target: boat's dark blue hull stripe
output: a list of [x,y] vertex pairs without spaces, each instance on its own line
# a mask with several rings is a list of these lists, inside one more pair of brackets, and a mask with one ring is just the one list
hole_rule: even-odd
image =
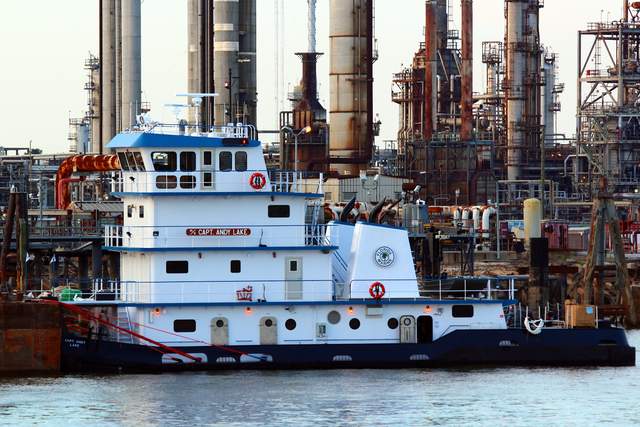
[[462,330],[453,332],[431,343],[415,344],[302,344],[280,345],[250,345],[221,348],[211,346],[177,347],[182,351],[196,355],[205,355],[206,361],[202,363],[184,363],[163,355],[155,349],[147,346],[92,340],[67,336],[63,343],[63,368],[68,371],[106,369],[140,370],[211,369],[363,367],[373,368],[492,364],[533,365],[573,365],[628,366],[635,365],[635,349],[628,344],[624,330],[616,328],[597,329],[545,329],[540,335],[534,336],[523,330]]

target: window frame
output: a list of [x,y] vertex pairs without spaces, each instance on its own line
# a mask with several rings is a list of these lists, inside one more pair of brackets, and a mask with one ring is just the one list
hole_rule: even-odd
[[[269,205],[268,206],[268,217],[271,218],[290,218],[291,216],[291,206],[289,205],[279,205],[271,204]],[[276,215],[277,209],[282,209],[286,210],[286,216],[284,212]]]
[[[218,155],[218,167],[219,171],[224,172],[228,172],[233,171],[233,153],[230,151],[220,151]],[[227,160],[228,162],[228,168],[227,165]]]
[[475,313],[474,305],[470,304],[459,304],[455,305],[452,305],[451,310],[452,308],[452,318],[473,318]]
[[[244,172],[248,170],[248,157],[247,152],[243,150],[240,150],[235,152],[234,157],[234,165],[235,171],[240,172]],[[241,157],[244,156],[244,159],[239,159],[239,157]],[[237,166],[240,164],[242,167]]]
[[[195,319],[174,319],[173,324],[173,328],[174,332],[179,333],[192,333],[196,332],[197,328],[197,323]],[[190,326],[193,325],[193,327],[184,327],[185,324]],[[177,328],[178,324],[183,326],[183,327]],[[178,322],[183,322],[181,323]]]
[[241,273],[242,269],[242,264],[241,260],[230,260],[230,273],[236,274]]
[[196,171],[197,167],[197,162],[196,164],[197,157],[195,151],[182,151],[179,155],[179,163],[180,171],[185,172],[192,172]]
[[[165,274],[188,274],[189,270],[189,261],[185,260],[165,260]],[[179,271],[169,271],[171,266],[172,266],[171,270],[181,270]],[[179,266],[183,266],[187,268],[178,268]]]
[[[176,172],[178,164],[177,161],[177,153],[174,151],[152,151],[151,154],[151,159],[154,171],[159,172]],[[158,164],[153,156],[159,154],[167,154],[167,166],[165,167],[161,165],[161,168],[158,168]]]

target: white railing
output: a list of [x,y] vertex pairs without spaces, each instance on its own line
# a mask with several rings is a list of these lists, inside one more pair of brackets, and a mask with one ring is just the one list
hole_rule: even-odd
[[[476,277],[472,276],[455,278],[424,281],[420,285],[420,295],[424,297],[441,300],[444,299],[459,299],[463,300],[474,299],[485,299],[489,300],[500,299],[515,300],[515,278],[502,278]],[[480,286],[478,282],[484,282]]]
[[[151,282],[135,281],[107,282],[97,281],[90,292],[82,297],[91,300],[109,300],[144,303],[207,303],[252,302],[329,301],[372,300],[369,295],[363,296],[362,283],[374,283],[374,279],[358,279],[345,284],[331,280],[254,280],[232,281],[159,281]],[[508,287],[500,287],[492,278],[483,292],[475,288],[452,290],[440,283],[439,288],[428,291],[420,290],[419,297],[407,298],[406,294],[416,290],[416,281],[408,280],[389,280],[381,302],[399,298],[421,302],[425,299],[437,301],[474,301],[481,300],[494,301],[498,300],[514,302],[515,290],[513,280],[506,280]]]
[[[248,138],[254,140],[258,139],[258,133],[255,127],[251,125],[238,124],[238,125],[231,124],[227,125],[219,125],[209,127],[207,132],[201,132],[200,128],[194,125],[188,125],[183,127],[186,135],[191,136],[218,138]],[[130,133],[139,132],[174,135],[180,135],[181,126],[177,124],[150,122],[138,127],[138,129],[131,131],[124,131]]]
[[[198,193],[207,192],[280,193],[290,192],[294,193],[323,194],[323,175],[307,178],[307,172],[275,171],[226,171],[198,170],[189,172],[178,171],[164,172],[154,172],[126,171],[116,172],[113,179],[111,191],[115,193]],[[251,178],[256,173],[264,174],[266,181],[265,186],[257,189],[251,186]]]
[[161,248],[192,248],[203,247],[210,248],[239,247],[246,248],[293,247],[328,246],[337,245],[335,241],[331,242],[327,235],[328,228],[332,225],[319,224],[315,225],[214,225],[166,226],[129,226],[113,225],[105,226],[104,245],[110,247]]

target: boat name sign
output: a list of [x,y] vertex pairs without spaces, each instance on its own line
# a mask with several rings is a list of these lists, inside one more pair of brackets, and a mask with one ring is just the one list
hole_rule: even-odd
[[251,228],[189,228],[185,231],[187,236],[198,236],[202,237],[215,236],[225,236],[238,237],[247,236],[251,235]]

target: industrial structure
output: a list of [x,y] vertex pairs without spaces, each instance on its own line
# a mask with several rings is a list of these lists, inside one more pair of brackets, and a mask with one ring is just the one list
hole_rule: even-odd
[[[216,97],[204,99],[199,122],[204,126],[232,123],[256,124],[257,88],[256,23],[256,0],[227,1],[223,0],[188,0],[188,93],[217,93]],[[190,122],[194,123],[193,110],[190,114]]]

